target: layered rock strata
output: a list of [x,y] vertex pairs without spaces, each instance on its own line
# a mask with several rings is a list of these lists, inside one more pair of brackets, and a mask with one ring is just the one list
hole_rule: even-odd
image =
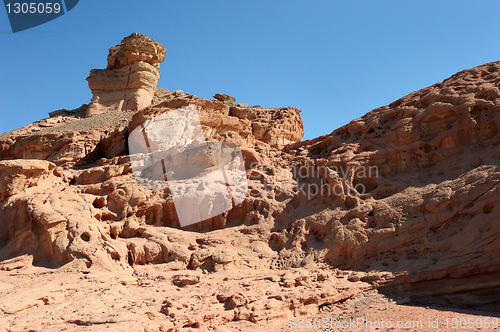
[[[153,105],[134,113],[108,112],[86,119],[61,115],[0,137],[0,166],[6,172],[20,174],[20,180],[1,183],[0,219],[4,226],[0,236],[0,265],[4,269],[20,269],[30,264],[19,257],[30,257],[34,265],[59,266],[88,273],[103,271],[123,273],[157,268],[172,277],[169,288],[201,291],[219,280],[240,280],[230,286],[218,288],[194,300],[185,297],[178,305],[180,291],[162,294],[164,302],[151,317],[160,321],[167,315],[172,328],[238,320],[259,322],[318,312],[319,307],[344,300],[368,288],[382,288],[415,296],[418,292],[450,302],[497,308],[500,267],[500,223],[497,217],[500,207],[500,133],[500,61],[461,71],[443,82],[410,94],[391,104],[374,110],[327,135],[302,142],[302,123],[299,110],[292,108],[268,109],[202,99],[179,91],[155,90]],[[169,187],[151,190],[139,187],[134,178],[127,146],[128,133],[156,116],[189,105],[195,106],[207,141],[231,142],[240,146],[245,162],[249,192],[243,202],[225,213],[180,230]],[[27,308],[1,305],[2,312],[19,312]],[[28,305],[35,306],[44,295],[36,296]],[[5,291],[1,297],[13,298],[15,291]],[[87,322],[74,314],[69,320]],[[242,273],[256,277],[246,281]]]
[[86,112],[86,118],[111,110],[118,111],[134,111],[142,109],[150,105],[159,76],[159,68],[164,59],[166,51],[162,45],[142,34],[134,33],[128,37],[124,38],[121,43],[109,50],[107,69],[92,69],[87,80],[93,94],[93,98]]

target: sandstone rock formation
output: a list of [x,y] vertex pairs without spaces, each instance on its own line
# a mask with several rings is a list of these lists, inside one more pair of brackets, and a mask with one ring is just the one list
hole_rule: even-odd
[[120,111],[133,111],[140,110],[150,105],[159,76],[160,63],[164,61],[166,50],[162,45],[142,34],[135,33],[123,39],[121,43],[114,47],[110,48],[107,60],[108,64],[106,70],[92,69],[87,80],[93,94],[93,98],[86,112],[86,118],[111,110]]
[[[8,280],[0,289],[0,314],[21,315],[29,310],[40,318],[37,322],[45,329],[63,325],[115,324],[116,329],[150,326],[153,331],[194,327],[214,327],[236,321],[262,324],[319,312],[323,308],[348,299],[368,289],[404,293],[412,299],[422,294],[440,303],[455,303],[498,310],[500,224],[497,215],[500,208],[500,132],[500,61],[461,71],[443,82],[415,92],[387,106],[378,108],[325,136],[301,142],[303,128],[299,110],[292,108],[269,109],[204,99],[182,92],[155,88],[151,106],[131,112],[109,111],[86,119],[65,111],[27,127],[0,135],[0,168],[3,174],[17,174],[0,181],[0,270],[18,270],[16,282],[26,283],[33,268],[51,268],[43,273],[68,273],[67,286],[49,282],[45,288],[20,293]],[[227,212],[181,230],[169,187],[150,190],[138,186],[133,175],[127,143],[128,134],[152,118],[187,105],[196,106],[205,137],[210,142],[229,142],[240,146],[245,162],[249,191],[244,201]],[[137,35],[110,53],[112,71],[149,59],[146,54],[157,54],[158,59],[147,62],[153,69],[163,58],[145,43],[145,52],[129,55]],[[31,327],[28,321],[16,323],[7,316],[0,320],[20,329]],[[45,312],[60,317],[52,322]],[[124,308],[111,306],[119,300]],[[84,291],[74,291],[84,284]]]
[[[324,209],[303,219],[305,229],[316,230],[311,234],[298,236],[306,243],[317,241],[324,244],[323,257],[333,265],[368,270],[392,272],[392,277],[378,280],[378,285],[393,286],[403,284],[408,289],[432,280],[446,279],[450,282],[464,278],[460,288],[448,289],[429,287],[436,294],[460,292],[453,296],[456,302],[474,302],[470,299],[459,301],[466,291],[478,292],[483,288],[498,288],[498,282],[484,282],[492,278],[498,281],[500,263],[498,259],[500,230],[495,211],[499,206],[500,157],[498,127],[500,123],[500,63],[496,62],[460,72],[441,83],[410,94],[391,104],[375,110],[326,136],[305,142],[289,145],[284,149],[295,155],[295,167],[306,166],[317,170],[318,177],[307,174],[305,182],[315,181],[332,188],[340,181],[350,184],[351,196],[336,195],[331,190],[328,199],[346,210],[335,209],[329,213]],[[297,201],[295,207],[298,216],[311,208]],[[477,305],[485,305],[491,298],[477,299]],[[284,218],[282,228],[290,227],[290,222]],[[334,217],[325,223],[326,215]]]
[[7,197],[17,194],[26,190],[27,188],[36,186],[50,175],[55,168],[55,164],[42,160],[17,159],[19,160],[10,160],[0,161],[0,171],[2,175],[0,179],[0,201],[3,201]]

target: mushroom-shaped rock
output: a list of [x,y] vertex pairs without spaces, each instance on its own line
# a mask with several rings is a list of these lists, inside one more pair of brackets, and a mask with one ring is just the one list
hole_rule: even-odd
[[145,35],[137,33],[133,34],[123,39],[121,43],[114,47],[110,48],[107,60],[108,64],[106,69],[92,69],[87,80],[94,96],[86,112],[86,118],[112,110],[123,111],[133,111],[140,110],[150,105],[159,77],[159,68],[164,59],[166,52],[165,48],[159,43]]

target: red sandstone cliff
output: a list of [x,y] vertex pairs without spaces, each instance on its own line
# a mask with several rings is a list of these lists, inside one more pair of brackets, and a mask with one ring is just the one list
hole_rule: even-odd
[[[24,128],[0,135],[0,267],[4,270],[27,269],[32,265],[95,274],[108,271],[125,285],[131,273],[140,274],[141,266],[155,265],[169,277],[169,290],[203,286],[211,291],[196,290],[205,300],[175,300],[172,294],[163,294],[164,302],[154,304],[151,319],[156,325],[168,316],[170,326],[213,324],[234,320],[263,321],[314,312],[320,307],[338,302],[366,289],[377,288],[448,302],[494,307],[498,305],[500,261],[499,185],[500,177],[499,127],[500,123],[500,61],[459,72],[443,82],[410,94],[389,105],[374,110],[325,136],[302,142],[303,128],[299,110],[292,108],[270,109],[202,99],[193,95],[156,88],[151,106],[139,111],[110,111],[87,118],[83,117],[86,106],[74,111],[61,111]],[[249,193],[243,202],[228,212],[180,230],[169,189],[150,190],[138,187],[132,174],[127,145],[127,134],[149,119],[185,105],[195,105],[206,137],[210,140],[234,143],[241,147],[247,170]],[[26,296],[20,305],[0,301],[1,312],[13,314],[48,301],[56,306],[73,296],[66,286]],[[218,277],[228,273],[238,281],[236,276],[253,275],[252,282],[235,281],[229,286],[213,284]],[[95,323],[92,319],[72,314],[64,317],[66,322]],[[103,312],[97,320],[112,321],[113,309],[104,303]],[[16,299],[17,291],[0,289],[5,298]],[[49,294],[58,294],[55,299],[46,299]]]

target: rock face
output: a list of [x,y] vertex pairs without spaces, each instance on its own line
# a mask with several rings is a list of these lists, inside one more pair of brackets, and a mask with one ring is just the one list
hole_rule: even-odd
[[[303,128],[299,110],[292,108],[270,109],[202,99],[186,93],[155,88],[151,106],[133,112],[111,111],[85,119],[68,110],[16,131],[0,135],[0,168],[3,174],[13,174],[0,182],[0,219],[3,225],[0,235],[0,268],[8,270],[42,266],[59,267],[98,276],[102,270],[117,276],[117,282],[127,285],[130,274],[151,298],[163,298],[129,319],[103,304],[99,315],[78,316],[73,309],[62,320],[80,325],[135,321],[149,316],[147,324],[171,328],[213,326],[232,321],[267,322],[318,312],[318,308],[342,301],[372,287],[418,298],[419,293],[446,303],[458,303],[498,309],[500,264],[500,223],[497,217],[500,207],[500,133],[500,61],[461,71],[443,82],[415,92],[387,106],[378,108],[325,136],[302,142]],[[196,108],[206,141],[238,144],[244,159],[249,191],[244,201],[225,213],[181,229],[169,188],[147,189],[138,186],[133,175],[127,143],[129,133],[155,117],[190,104]],[[110,52],[110,72],[143,63],[155,69],[163,58],[147,42],[141,52],[129,53],[137,35]],[[83,305],[83,297],[55,287],[42,294],[37,291],[15,305],[0,304],[1,311],[11,314],[51,301],[61,306],[74,296]],[[0,298],[14,299],[17,292],[0,288]],[[115,300],[127,291],[110,285]],[[63,292],[60,298],[48,297]]]
[[87,80],[93,94],[93,98],[86,112],[86,118],[111,110],[120,111],[134,111],[142,109],[150,105],[159,76],[159,68],[164,59],[166,51],[162,45],[142,34],[134,33],[128,37],[124,38],[121,43],[109,50],[107,69],[92,69]]
[[[315,216],[302,212],[311,209],[298,200],[295,206],[297,216],[308,215],[302,219],[305,229],[315,230],[313,234],[298,236],[307,243],[320,242],[325,249],[323,257],[333,265],[368,270],[391,271],[394,277],[377,281],[378,284],[393,287],[399,284],[414,285],[421,282],[445,278],[456,279],[491,273],[499,275],[500,262],[496,257],[500,249],[500,226],[496,214],[500,201],[500,161],[498,127],[500,123],[500,62],[495,62],[461,72],[440,83],[408,95],[393,103],[375,110],[326,136],[286,146],[285,150],[295,155],[295,167],[306,167],[317,171],[304,172],[305,182],[324,186],[325,198],[317,197],[306,204],[326,199],[345,209],[322,208]],[[483,281],[472,278],[461,287],[461,292],[479,290]],[[295,223],[283,218],[284,229]],[[342,186],[348,185],[343,195],[338,195]],[[434,289],[438,293],[443,289]]]
[[129,131],[133,130],[142,123],[171,110],[191,105],[195,105],[206,137],[214,141],[235,143],[242,147],[251,147],[263,143],[274,148],[281,148],[290,143],[300,141],[303,136],[303,126],[299,110],[291,107],[274,109],[269,109],[258,107],[251,107],[231,106],[220,102],[202,99],[194,96],[181,96],[172,98],[164,98],[153,107],[135,114],[129,125]]
[[19,160],[10,160],[0,161],[0,171],[2,175],[0,179],[0,201],[3,201],[7,197],[23,192],[27,188],[35,186],[49,176],[55,168],[55,164],[42,160],[17,159]]

